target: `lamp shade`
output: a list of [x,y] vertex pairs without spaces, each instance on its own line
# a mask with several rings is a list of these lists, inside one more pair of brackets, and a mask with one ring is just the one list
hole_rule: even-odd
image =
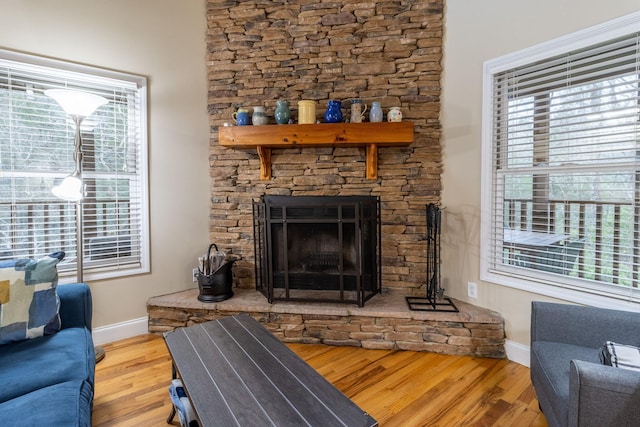
[[52,89],[44,91],[44,94],[54,99],[65,111],[68,115],[85,117],[90,116],[100,106],[108,103],[108,100],[103,97],[93,94],[81,91],[66,89]]
[[83,185],[82,181],[77,175],[72,175],[65,178],[59,185],[52,188],[52,193],[57,197],[64,200],[71,201],[78,201],[83,198],[82,185]]

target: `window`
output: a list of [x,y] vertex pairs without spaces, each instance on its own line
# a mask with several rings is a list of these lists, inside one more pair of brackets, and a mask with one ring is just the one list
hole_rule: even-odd
[[84,278],[94,279],[120,276],[148,271],[148,230],[146,112],[146,78],[85,66],[0,50],[0,259],[39,257],[62,249],[67,255],[59,267],[61,280],[72,280],[76,273],[76,216],[75,203],[57,199],[50,190],[75,169],[73,154],[75,129],[73,122],[53,99],[43,94],[46,89],[66,88],[98,94],[109,101],[84,120],[81,127],[83,143],[83,163],[82,176],[85,186],[82,219],[84,249],[83,264]]
[[482,279],[547,295],[595,305],[619,307],[639,303],[640,255],[640,18],[639,13],[615,21],[485,63],[483,113],[483,193],[481,267]]

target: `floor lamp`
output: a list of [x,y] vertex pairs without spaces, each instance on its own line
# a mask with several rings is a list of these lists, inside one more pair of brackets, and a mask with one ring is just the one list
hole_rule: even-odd
[[[83,208],[82,200],[85,195],[85,190],[82,175],[83,156],[82,147],[81,126],[83,119],[94,113],[97,108],[107,103],[107,99],[97,95],[85,92],[67,89],[53,89],[44,91],[45,95],[54,99],[74,121],[75,127],[75,143],[73,156],[75,164],[75,168],[72,174],[64,179],[59,185],[52,188],[53,194],[60,199],[75,202],[76,214],[76,236],[77,244],[76,248],[77,276],[77,282],[83,282],[83,269],[84,241],[82,223]],[[105,354],[103,347],[95,346],[96,362],[103,359]]]

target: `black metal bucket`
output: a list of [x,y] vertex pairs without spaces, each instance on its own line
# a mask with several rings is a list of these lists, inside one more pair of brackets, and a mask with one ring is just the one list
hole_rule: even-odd
[[[232,289],[233,281],[232,267],[236,259],[232,259],[222,263],[216,270],[211,273],[199,271],[197,276],[199,288],[199,293],[198,300],[204,302],[216,302],[223,301],[232,297],[233,293]],[[217,246],[213,243],[209,248],[207,257],[210,258],[211,248],[214,247],[217,252]]]

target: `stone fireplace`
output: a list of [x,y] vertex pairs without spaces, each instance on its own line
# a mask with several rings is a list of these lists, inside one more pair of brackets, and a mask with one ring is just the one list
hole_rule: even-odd
[[374,295],[380,292],[380,276],[379,271],[380,243],[379,199],[375,197],[351,196],[265,196],[253,204],[254,236],[256,259],[256,288],[266,296],[269,302],[278,301],[301,301],[357,303],[360,307]]
[[[223,250],[241,256],[234,269],[236,286],[234,297],[222,302],[206,304],[197,300],[197,289],[152,298],[148,303],[149,330],[158,333],[240,312],[249,313],[283,341],[356,346],[372,349],[412,350],[504,358],[504,322],[500,314],[457,301],[458,313],[410,311],[404,297],[410,294],[424,295],[426,279],[426,232],[425,207],[440,200],[441,153],[439,112],[444,0],[361,1],[353,0],[343,2],[296,0],[266,2],[207,0],[207,63],[209,79],[208,105],[211,130],[210,159],[211,190],[210,239]],[[366,196],[380,199],[380,292],[364,305],[305,302],[271,304],[256,290],[256,253],[253,236],[253,202],[263,196]],[[256,149],[221,147],[218,130],[238,107],[265,106],[272,123],[277,99],[289,100],[295,118],[297,101],[304,99],[317,101],[319,120],[329,99],[346,100],[360,97],[365,103],[380,102],[385,112],[396,105],[414,126],[414,142],[407,147],[381,147],[377,154],[377,179],[366,179],[366,151],[365,147],[273,148],[267,156],[271,167],[270,180],[260,180],[261,159]]]
[[[319,2],[307,0],[292,0],[285,2],[267,2],[208,0],[207,64],[209,79],[208,105],[211,130],[210,159],[211,188],[210,239],[223,250],[241,257],[234,268],[234,283],[240,288],[256,289],[256,257],[253,239],[252,205],[261,195],[284,196],[367,196],[379,198],[381,228],[380,283],[383,290],[402,295],[423,295],[426,280],[425,225],[425,205],[440,201],[441,149],[439,115],[443,20],[443,1],[418,0],[366,2]],[[276,100],[289,100],[294,119],[298,100],[307,99],[316,101],[319,120],[330,98],[345,101],[360,97],[368,106],[374,101],[380,102],[385,113],[393,106],[400,107],[405,120],[414,123],[414,141],[409,147],[381,147],[378,151],[377,180],[366,179],[366,151],[364,147],[337,146],[333,147],[272,149],[270,154],[271,180],[260,180],[260,159],[256,150],[223,147],[218,142],[218,128],[230,121],[233,111],[239,107],[265,106],[272,127]]]

